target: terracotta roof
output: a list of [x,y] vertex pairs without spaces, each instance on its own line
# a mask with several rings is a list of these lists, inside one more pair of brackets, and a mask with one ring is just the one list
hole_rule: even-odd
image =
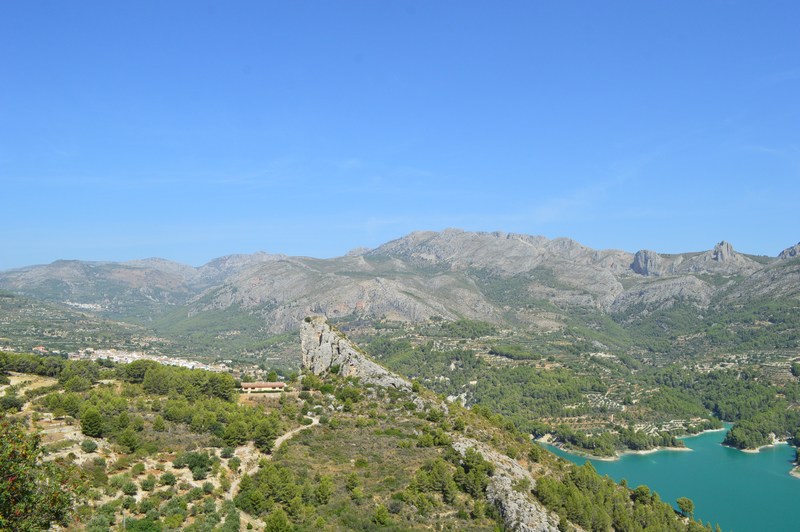
[[282,388],[287,385],[283,382],[252,382],[248,383],[242,383],[242,388]]

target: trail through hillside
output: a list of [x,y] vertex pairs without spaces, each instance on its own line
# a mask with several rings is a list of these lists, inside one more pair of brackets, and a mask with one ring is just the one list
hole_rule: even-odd
[[[319,417],[306,417],[311,420],[311,424],[301,426],[291,430],[277,438],[273,445],[272,453],[268,455],[264,455],[257,450],[252,442],[244,447],[237,449],[237,455],[242,461],[242,463],[245,468],[238,477],[234,479],[229,490],[225,495],[226,500],[232,500],[237,492],[242,479],[246,476],[254,474],[257,470],[259,466],[260,458],[271,460],[280,447],[284,443],[302,431],[319,424]],[[261,530],[265,526],[258,519],[245,512],[240,510],[240,530],[245,531],[250,524],[254,530]]]

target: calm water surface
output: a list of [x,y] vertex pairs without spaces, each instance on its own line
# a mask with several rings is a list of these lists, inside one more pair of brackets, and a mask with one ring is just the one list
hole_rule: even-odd
[[[645,455],[625,455],[615,462],[590,460],[600,475],[607,475],[616,480],[626,479],[631,488],[644,484],[658,492],[662,500],[675,504],[677,498],[686,496],[695,502],[695,518],[707,522],[717,523],[726,531],[744,532],[781,531],[800,531],[800,516],[796,513],[800,500],[800,479],[788,475],[795,455],[794,446],[780,445],[762,450],[756,455],[721,446],[726,431],[716,431],[683,439],[692,452],[662,451]],[[570,454],[550,446],[551,451],[578,464],[586,463],[586,458]]]

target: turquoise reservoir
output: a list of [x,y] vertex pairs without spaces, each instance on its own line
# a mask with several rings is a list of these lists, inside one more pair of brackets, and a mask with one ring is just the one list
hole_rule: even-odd
[[[607,475],[618,481],[626,479],[631,488],[644,484],[659,493],[662,500],[676,506],[675,502],[678,497],[689,497],[695,504],[695,518],[707,523],[719,524],[724,531],[746,532],[781,531],[800,531],[800,517],[794,513],[800,503],[800,479],[789,475],[795,455],[795,448],[785,444],[763,449],[757,453],[748,453],[721,446],[726,431],[715,431],[682,439],[691,452],[666,450],[644,455],[626,454],[616,461],[590,460],[600,475]],[[585,458],[548,446],[552,452],[577,464],[586,463]]]

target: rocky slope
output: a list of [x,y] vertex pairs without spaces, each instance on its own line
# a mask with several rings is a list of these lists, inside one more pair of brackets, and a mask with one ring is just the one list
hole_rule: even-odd
[[495,471],[489,482],[486,492],[488,500],[497,506],[506,526],[510,530],[525,532],[554,532],[558,530],[559,518],[547,509],[538,501],[530,497],[523,491],[515,489],[514,485],[522,481],[535,490],[536,481],[529,471],[523,467],[516,461],[498,452],[487,445],[474,439],[462,437],[453,442],[453,446],[462,456],[466,454],[467,449],[474,449],[495,466]]
[[786,249],[781,252],[778,256],[779,259],[791,259],[800,256],[800,243],[797,244]]
[[117,264],[69,261],[0,272],[0,288],[53,302],[92,306],[99,315],[158,325],[159,316],[179,308],[182,319],[173,313],[170,327],[213,311],[255,317],[263,323],[265,331],[276,333],[294,329],[302,318],[312,313],[337,318],[418,322],[438,316],[448,319],[463,317],[508,325],[545,329],[559,328],[574,309],[615,315],[636,309],[657,310],[684,303],[703,309],[724,303],[742,305],[761,297],[798,297],[797,254],[798,245],[783,251],[779,258],[753,257],[739,253],[724,240],[708,251],[667,255],[644,249],[634,254],[617,250],[594,250],[568,239],[501,233],[474,233],[452,229],[439,232],[415,232],[371,250],[356,250],[343,257],[325,260],[264,254],[224,256],[196,269],[156,258]]

